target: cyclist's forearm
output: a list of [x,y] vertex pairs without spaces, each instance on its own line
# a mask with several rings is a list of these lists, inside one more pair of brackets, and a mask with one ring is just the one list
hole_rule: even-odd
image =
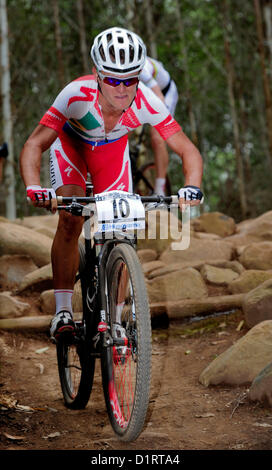
[[185,179],[184,185],[191,185],[199,187],[201,186],[202,179],[203,173],[203,161],[201,156],[198,150],[194,147],[189,154],[185,153],[181,156],[183,163],[182,168],[183,166],[183,171]]
[[42,154],[41,150],[38,146],[34,145],[33,146],[30,142],[26,142],[22,150],[20,157],[20,170],[25,186],[34,185],[40,185],[40,172],[41,158]]
[[58,135],[56,131],[50,128],[46,127],[42,125],[38,125],[28,139],[25,144],[22,150],[20,157],[20,168],[22,177],[26,186],[31,185],[40,185],[40,169],[41,163],[42,153],[47,150],[57,137]]
[[174,152],[178,154],[182,160],[182,167],[185,179],[185,185],[191,185],[200,187],[202,179],[203,171],[203,162],[202,157],[200,153],[196,147],[184,133],[181,131],[168,138],[167,141],[168,144]]

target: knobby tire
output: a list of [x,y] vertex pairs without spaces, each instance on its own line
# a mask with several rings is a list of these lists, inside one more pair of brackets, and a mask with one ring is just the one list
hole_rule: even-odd
[[127,442],[135,440],[143,429],[148,408],[151,373],[151,324],[149,306],[144,278],[138,256],[132,246],[124,242],[115,246],[111,252],[106,267],[106,272],[108,299],[108,320],[113,336],[113,324],[117,321],[116,309],[122,276],[126,276],[128,280],[126,284],[126,297],[120,322],[125,329],[128,340],[127,347],[119,348],[115,346],[105,347],[102,352],[101,362],[103,386],[106,405],[111,424],[119,439]]

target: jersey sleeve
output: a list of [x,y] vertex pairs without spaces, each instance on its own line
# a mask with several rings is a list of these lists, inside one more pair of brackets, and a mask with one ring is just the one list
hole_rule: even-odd
[[72,118],[79,119],[86,114],[86,109],[88,106],[89,102],[94,100],[94,96],[97,91],[90,86],[90,80],[84,80],[85,76],[68,84],[58,95],[50,108],[49,108],[40,121],[40,124],[44,125],[53,129],[57,132],[60,132],[66,121]]
[[140,83],[135,100],[136,111],[138,118],[141,123],[147,123],[154,127],[159,133],[164,140],[166,140],[177,132],[181,130],[181,127],[169,112],[167,107],[155,93],[148,88]]
[[154,79],[153,74],[153,67],[151,63],[148,58],[147,59],[143,68],[140,74],[140,80],[149,88],[151,88],[157,85],[157,81]]

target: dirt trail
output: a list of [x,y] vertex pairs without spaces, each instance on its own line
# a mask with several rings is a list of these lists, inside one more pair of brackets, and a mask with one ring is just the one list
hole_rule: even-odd
[[24,449],[29,450],[140,450],[214,450],[218,449],[255,450],[272,450],[271,432],[272,422],[272,412],[261,405],[248,401],[246,393],[248,385],[241,387],[220,386],[205,388],[198,381],[199,375],[214,357],[225,350],[244,334],[245,330],[236,331],[241,319],[241,312],[188,325],[171,324],[167,329],[153,329],[153,367],[150,403],[146,428],[135,442],[129,444],[120,442],[114,435],[110,426],[105,408],[100,375],[100,365],[97,361],[93,391],[86,410],[74,411],[64,408],[58,377],[55,348],[45,334],[35,335],[31,334],[0,332],[0,417],[1,421],[0,442],[0,450]]

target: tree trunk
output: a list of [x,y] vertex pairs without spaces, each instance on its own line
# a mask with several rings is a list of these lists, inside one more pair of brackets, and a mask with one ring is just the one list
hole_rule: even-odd
[[125,0],[126,17],[126,21],[127,27],[128,29],[133,31],[134,29],[134,21],[135,15],[134,6],[135,8],[134,0]]
[[175,4],[177,25],[178,29],[178,32],[181,44],[181,55],[183,59],[184,76],[185,86],[185,93],[187,100],[187,104],[190,124],[191,130],[191,138],[194,144],[197,146],[199,145],[199,141],[197,133],[197,129],[195,115],[193,110],[189,80],[189,76],[187,55],[187,51],[185,38],[184,31],[184,26],[181,14],[178,0],[176,0]]
[[58,63],[58,73],[59,81],[61,86],[64,87],[65,83],[64,65],[63,61],[62,44],[61,33],[59,17],[59,9],[58,0],[52,0],[53,12],[53,16],[55,31],[55,36],[57,53]]
[[80,43],[80,47],[83,66],[84,73],[87,74],[90,72],[90,64],[88,50],[86,37],[86,33],[84,17],[83,2],[82,0],[77,0],[76,3],[78,18],[79,29]]
[[269,81],[266,69],[265,57],[264,38],[262,18],[261,10],[260,5],[260,0],[254,0],[255,11],[256,15],[256,21],[258,40],[260,60],[262,71],[263,84],[264,92],[266,107],[266,116],[268,137],[270,156],[270,165],[272,165],[272,105],[270,88]]
[[155,28],[154,27],[153,17],[152,6],[152,2],[149,1],[151,0],[144,0],[145,18],[146,22],[146,26],[148,37],[148,41],[150,53],[151,57],[157,59],[157,48],[156,41],[154,33]]
[[270,76],[272,79],[272,4],[270,0],[268,2],[264,4],[263,9],[264,20],[265,24],[266,34],[266,42],[268,47],[269,53],[269,58]]
[[9,154],[5,168],[5,181],[6,203],[6,217],[9,219],[16,219],[15,184],[14,158],[13,143],[13,130],[10,97],[10,77],[9,54],[8,31],[8,24],[6,0],[0,0],[1,43],[1,67],[2,71],[1,78],[1,90],[3,106],[3,136],[8,145]]
[[233,129],[234,140],[236,159],[237,172],[238,176],[239,194],[240,204],[242,217],[245,218],[247,214],[247,205],[245,185],[243,161],[241,153],[241,147],[238,117],[236,106],[234,90],[234,84],[235,82],[233,64],[232,59],[230,51],[230,46],[228,34],[228,26],[229,22],[228,17],[229,17],[228,13],[227,4],[226,0],[224,0],[223,9],[224,7],[223,17],[224,43],[225,55],[227,74],[227,81],[228,91],[231,113]]

